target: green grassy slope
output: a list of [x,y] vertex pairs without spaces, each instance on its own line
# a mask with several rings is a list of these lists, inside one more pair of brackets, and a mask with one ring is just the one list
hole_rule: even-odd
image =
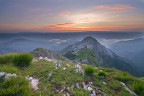
[[[90,96],[90,91],[86,90],[82,88],[82,82],[88,83],[89,82],[93,82],[92,86],[94,90],[98,91],[99,89],[99,93],[103,96],[133,96],[127,91],[125,89],[120,83],[120,81],[125,83],[129,88],[130,89],[134,91],[140,96],[144,96],[144,85],[143,87],[144,82],[143,80],[135,77],[133,77],[127,73],[116,70],[115,69],[101,68],[94,67],[94,71],[93,75],[90,76],[84,75],[84,77],[82,73],[78,73],[74,70],[75,64],[69,63],[61,62],[61,66],[57,69],[55,68],[55,64],[51,62],[45,61],[40,61],[36,62],[32,62],[32,63],[29,67],[25,68],[19,68],[13,65],[12,63],[8,64],[1,64],[0,67],[0,72],[14,73],[17,74],[17,78],[11,78],[13,79],[8,82],[12,82],[11,83],[7,83],[7,79],[6,81],[0,77],[0,96],[15,96],[19,94],[18,96],[40,96],[41,93],[41,96],[63,96],[63,94],[68,93],[72,96]],[[39,84],[38,85],[39,89],[38,90],[34,90],[29,86],[28,85],[28,81],[24,79],[27,76],[31,76],[39,80]],[[104,78],[99,77],[98,75],[101,70],[106,73],[106,77]],[[65,88],[65,87],[69,88],[60,93],[55,90],[61,90]],[[84,68],[90,65],[81,64],[82,68],[86,69]],[[79,82],[80,88],[77,89],[75,85]],[[71,86],[73,85],[75,86],[72,90]],[[20,94],[23,90],[24,94]],[[66,68],[65,70],[62,68]],[[48,75],[51,74],[51,76]],[[106,84],[103,83],[105,82]]]
[[92,49],[88,48],[84,48],[84,49],[79,50],[81,51],[75,52],[68,52],[64,54],[64,56],[72,60],[73,60],[77,61],[81,63],[85,63],[91,65],[99,67],[102,65],[98,64],[98,62],[96,58]]

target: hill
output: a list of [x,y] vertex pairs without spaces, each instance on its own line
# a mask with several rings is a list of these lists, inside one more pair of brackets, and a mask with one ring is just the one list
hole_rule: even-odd
[[12,53],[19,52],[30,52],[37,48],[42,48],[49,49],[55,51],[61,50],[61,49],[65,48],[65,46],[69,45],[66,43],[69,43],[65,41],[67,40],[53,39],[48,40],[46,39],[47,40],[43,39],[45,40],[39,39],[41,40],[37,39],[32,39],[28,38],[30,39],[25,39],[26,37],[24,38],[18,38],[10,40],[4,41],[6,42],[1,42],[0,45],[0,54]]
[[112,45],[111,45],[110,49],[120,56],[130,60],[138,67],[140,68],[138,69],[143,71],[144,67],[144,60],[143,62],[144,54],[144,38],[139,38],[135,39],[126,41],[122,41],[115,43]]
[[[1,64],[0,67],[0,96],[48,96],[99,96],[136,96],[136,94],[140,96],[143,96],[144,88],[143,84],[144,82],[142,79],[138,78],[132,76],[127,73],[119,71],[114,69],[93,67],[88,65],[83,64],[77,65],[79,64],[61,62],[57,63],[49,62],[50,61],[39,60],[36,57],[37,61],[33,61],[29,67],[21,68],[18,67],[13,65],[13,63]],[[91,73],[92,74],[87,74],[87,73]]]
[[136,71],[136,67],[135,66],[125,59],[120,57],[109,49],[99,43],[95,38],[91,37],[85,37],[83,40],[74,44],[69,46],[61,51],[62,55],[76,62],[84,63],[95,66],[100,66],[105,67],[114,68],[124,71],[128,72],[134,75],[138,76],[142,75],[140,73]]

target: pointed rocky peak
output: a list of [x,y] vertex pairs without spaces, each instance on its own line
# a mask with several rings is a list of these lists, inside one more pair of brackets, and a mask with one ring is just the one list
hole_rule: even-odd
[[98,42],[96,39],[90,36],[86,37],[81,41],[84,42]]

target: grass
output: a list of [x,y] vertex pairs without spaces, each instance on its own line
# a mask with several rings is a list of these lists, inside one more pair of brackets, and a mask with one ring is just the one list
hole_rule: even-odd
[[13,73],[20,74],[20,70],[16,67],[9,65],[4,65],[0,66],[0,72]]
[[86,66],[84,69],[86,75],[88,76],[92,76],[94,73],[94,67],[90,66]]
[[28,81],[27,81],[23,78],[17,77],[19,78],[15,78],[13,77],[6,80],[1,81],[3,80],[1,80],[0,85],[0,96],[30,96],[31,94],[31,88],[29,86]]
[[16,54],[14,53],[12,54],[10,54],[0,55],[0,64],[11,64],[13,61],[13,59]]
[[[120,83],[120,81],[125,83],[130,89],[136,92],[139,96],[143,96],[143,92],[144,88],[143,83],[144,85],[144,80],[133,77],[127,73],[121,72],[114,69],[104,68],[95,68],[91,66],[86,66],[82,64],[81,66],[84,68],[88,68],[88,73],[93,74],[93,76],[84,76],[80,73],[75,72],[74,69],[74,64],[70,63],[68,68],[67,63],[63,62],[61,67],[57,69],[55,69],[55,64],[51,62],[41,61],[37,62],[34,62],[27,67],[23,69],[20,69],[20,68],[13,65],[12,64],[0,65],[0,72],[15,73],[18,75],[18,78],[12,78],[7,81],[3,81],[1,78],[2,82],[0,82],[0,96],[16,96],[17,93],[18,95],[19,96],[39,96],[41,93],[41,96],[62,96],[63,94],[56,92],[55,89],[60,90],[64,88],[65,87],[69,87],[72,85],[76,85],[74,84],[79,83],[81,87],[82,82],[86,82],[93,81],[93,86],[98,87],[102,90],[102,96],[111,96],[109,95],[116,96],[133,96],[127,92]],[[40,80],[38,87],[40,88],[36,91],[32,90],[31,89],[28,85],[28,83],[25,79],[26,76],[31,76],[36,78]],[[74,88],[73,92],[71,89],[68,90],[71,95],[76,96],[87,96],[90,94],[89,91],[87,91],[81,88],[79,89]],[[107,76],[103,79],[100,79],[99,76],[105,76],[105,75],[98,75],[101,69],[104,73]],[[49,77],[48,75],[49,73],[53,74]],[[62,70],[65,66],[66,70]],[[103,84],[103,82],[106,82],[106,85]],[[65,90],[64,93],[66,93]]]
[[99,77],[106,77],[106,73],[103,71],[99,71],[98,74]]
[[14,56],[13,60],[13,64],[18,67],[28,67],[30,65],[33,58],[33,56],[29,53],[20,53],[22,54],[18,54]]

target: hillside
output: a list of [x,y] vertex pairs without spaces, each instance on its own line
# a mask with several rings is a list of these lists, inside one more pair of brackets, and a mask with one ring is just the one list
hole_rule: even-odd
[[104,67],[115,68],[120,70],[125,71],[137,76],[141,76],[141,72],[139,72],[135,69],[138,69],[130,62],[125,59],[120,57],[109,49],[99,43],[95,38],[91,37],[86,37],[81,41],[76,43],[67,47],[68,48],[63,49],[61,53],[66,57],[74,61],[75,62],[85,63],[91,65],[99,67],[100,66]]
[[[55,63],[43,60],[39,60],[35,58],[29,67],[21,68],[14,66],[13,63],[1,64],[0,67],[0,96],[52,96],[132,96],[136,95],[143,96],[144,88],[143,84],[144,82],[143,80],[135,77],[133,77],[127,73],[112,69],[104,68],[98,68],[83,64],[78,65],[73,63],[66,63],[63,61]],[[30,83],[31,87],[27,85]],[[86,73],[86,69],[90,69],[87,71]],[[92,72],[90,71],[93,70]],[[90,73],[92,74],[87,74]]]
[[[16,37],[18,38],[14,37],[17,39],[7,40],[4,42],[0,42],[0,54],[3,54],[17,52],[28,52],[32,51],[37,48],[44,48],[49,49],[55,51],[56,51],[60,50],[64,48],[68,45],[69,41],[67,44],[66,40],[54,39],[46,40],[48,39],[44,40],[40,39],[41,40],[37,39],[33,39],[29,38],[30,39],[24,39],[27,37],[23,38],[20,38]],[[18,47],[15,47],[16,46]]]
[[143,61],[144,55],[144,38],[139,38],[135,39],[126,41],[122,41],[115,43],[111,45],[110,49],[116,53],[120,56],[130,60],[137,66],[139,67],[139,69],[143,71],[144,67],[144,59]]

